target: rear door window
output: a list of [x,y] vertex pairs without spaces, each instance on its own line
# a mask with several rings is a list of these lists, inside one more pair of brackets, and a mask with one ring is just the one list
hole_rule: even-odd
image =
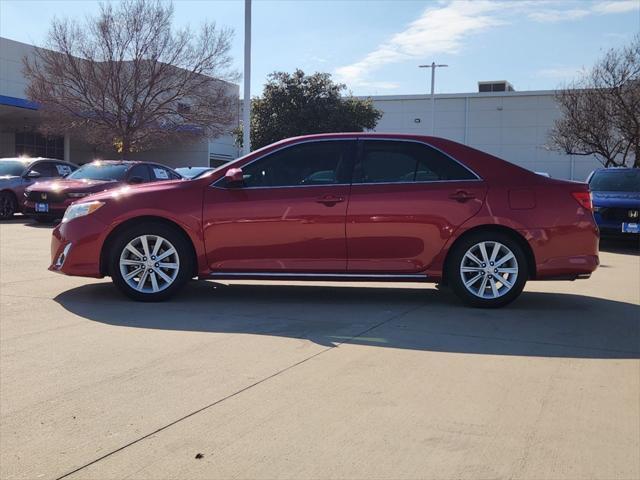
[[354,183],[404,183],[459,180],[472,180],[477,178],[473,173],[456,161],[432,147],[418,142],[387,140],[365,140],[361,156],[354,169]]
[[180,177],[169,169],[156,165],[152,165],[150,166],[152,173],[152,181],[160,181],[171,180],[176,179]]
[[70,166],[71,165],[60,163],[56,163],[55,166],[55,172],[57,177],[65,177],[72,173],[75,169]]

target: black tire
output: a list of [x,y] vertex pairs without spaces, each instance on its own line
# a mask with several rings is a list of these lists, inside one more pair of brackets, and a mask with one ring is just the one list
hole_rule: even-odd
[[[109,273],[115,286],[126,295],[134,300],[146,302],[154,302],[166,300],[175,294],[192,278],[194,269],[194,260],[191,245],[185,235],[176,228],[165,224],[152,222],[144,222],[140,224],[132,226],[119,233],[112,243],[109,253]],[[168,241],[176,249],[179,265],[177,275],[171,284],[163,290],[156,292],[144,292],[134,289],[123,276],[120,266],[120,258],[128,243],[143,235],[159,236]],[[151,267],[149,271],[154,271]]]
[[16,197],[12,192],[8,191],[0,192],[0,220],[7,220],[11,219],[16,212],[18,207]]
[[[475,233],[465,237],[454,245],[447,263],[447,277],[448,283],[456,294],[465,303],[470,306],[482,308],[496,308],[504,306],[512,302],[521,294],[529,275],[526,256],[520,244],[510,235],[500,232],[487,231]],[[460,270],[466,253],[473,247],[482,242],[498,242],[510,250],[515,258],[508,264],[517,266],[518,271],[512,287],[503,294],[494,298],[482,298],[468,289],[464,283],[463,275]],[[496,279],[493,272],[481,273],[482,275],[491,274]],[[474,274],[468,274],[471,278]],[[490,286],[486,286],[487,292]],[[482,276],[480,281],[482,285]]]

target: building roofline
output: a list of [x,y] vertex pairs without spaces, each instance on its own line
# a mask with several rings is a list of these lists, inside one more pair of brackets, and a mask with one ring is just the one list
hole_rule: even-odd
[[[557,90],[533,90],[529,91],[517,91],[495,92],[481,92],[459,93],[444,93],[435,95],[436,99],[457,98],[463,98],[470,97],[474,98],[491,97],[512,97],[516,96],[520,97],[527,96],[552,96],[556,94]],[[378,101],[416,100],[431,100],[430,94],[400,94],[398,95],[382,95],[356,96],[356,98],[366,99],[367,98]]]

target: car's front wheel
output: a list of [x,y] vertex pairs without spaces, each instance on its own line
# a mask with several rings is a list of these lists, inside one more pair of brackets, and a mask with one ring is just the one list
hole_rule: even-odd
[[115,285],[128,296],[138,301],[161,301],[175,294],[191,278],[193,270],[192,251],[185,236],[175,228],[160,223],[144,223],[127,229],[119,234],[112,245],[110,258],[109,271]]
[[6,191],[0,193],[0,219],[3,220],[11,219],[17,210],[17,202],[15,197],[12,192]]
[[454,246],[448,266],[447,276],[450,284],[454,291],[465,303],[477,307],[494,308],[503,306],[515,300],[523,290],[528,277],[528,272],[526,258],[522,248],[511,236],[498,232],[480,232],[463,239]]

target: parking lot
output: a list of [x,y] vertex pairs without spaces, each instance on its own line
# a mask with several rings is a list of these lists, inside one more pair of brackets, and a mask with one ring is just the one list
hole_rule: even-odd
[[429,285],[331,284],[192,282],[176,300],[160,304],[133,303],[116,292],[109,281],[66,277],[48,272],[50,229],[19,217],[0,226],[0,356],[0,478],[122,478],[423,478],[640,479],[640,257],[627,243],[605,243],[600,267],[589,281],[529,283],[522,297],[509,307],[493,311],[463,308],[452,294]]

